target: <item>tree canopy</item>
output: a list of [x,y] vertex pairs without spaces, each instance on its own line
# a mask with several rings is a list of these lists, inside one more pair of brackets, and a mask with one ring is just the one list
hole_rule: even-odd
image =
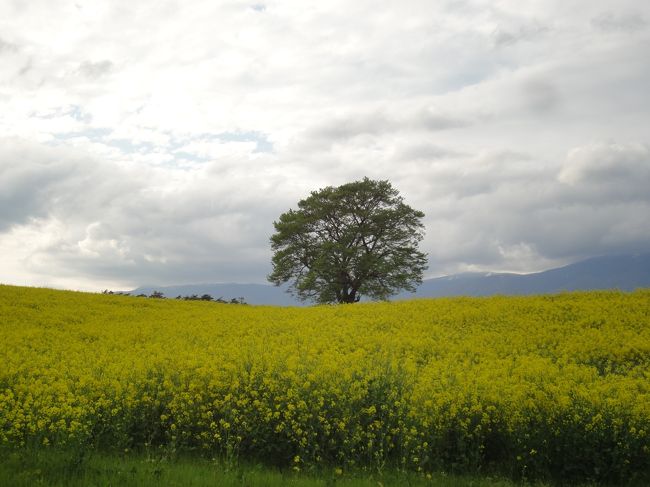
[[291,291],[301,300],[312,300],[318,303],[355,303],[363,296],[384,300],[402,290],[413,291],[422,280],[422,273],[427,267],[427,256],[417,248],[424,235],[423,214],[406,205],[396,189],[387,181],[377,181],[366,178],[337,187],[328,187],[312,192],[310,196],[298,202],[298,209],[283,213],[274,224],[276,232],[271,238],[273,272],[268,276],[269,281],[277,285],[289,282]]

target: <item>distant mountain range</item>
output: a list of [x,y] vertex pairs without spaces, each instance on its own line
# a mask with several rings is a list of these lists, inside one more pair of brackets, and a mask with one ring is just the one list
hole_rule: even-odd
[[[530,274],[498,273],[465,273],[424,280],[415,293],[401,293],[393,299],[405,299],[417,297],[471,296],[543,294],[577,290],[616,289],[629,291],[639,288],[650,288],[650,253],[629,255],[613,255],[592,258],[562,267]],[[244,284],[227,283],[223,284],[205,284],[166,286],[142,286],[129,293],[150,295],[154,291],[159,291],[168,297],[210,294],[214,299],[221,297],[226,300],[243,297],[248,304],[266,304],[286,306],[297,305],[305,305],[286,293],[286,287],[277,287],[261,284]]]

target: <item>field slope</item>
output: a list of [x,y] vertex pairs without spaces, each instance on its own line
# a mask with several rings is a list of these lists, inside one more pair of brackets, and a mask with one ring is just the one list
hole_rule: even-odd
[[496,472],[517,478],[547,478],[612,482],[649,479],[650,459],[650,291],[570,293],[552,296],[526,297],[458,298],[303,308],[256,307],[126,297],[0,286],[0,444],[9,449],[33,447],[94,448],[101,450],[166,449],[258,461],[299,470],[329,466],[340,470],[397,468],[418,472]]

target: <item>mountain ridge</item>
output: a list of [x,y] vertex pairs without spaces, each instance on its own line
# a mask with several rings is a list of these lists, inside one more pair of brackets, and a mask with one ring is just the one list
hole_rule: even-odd
[[[622,254],[594,257],[560,267],[534,273],[525,274],[490,272],[467,272],[424,280],[415,293],[401,292],[392,299],[404,299],[426,297],[512,295],[544,294],[580,290],[616,289],[627,291],[650,286],[650,252],[637,254]],[[277,287],[265,284],[215,283],[168,286],[142,286],[130,291],[130,294],[150,294],[154,291],[162,292],[167,297],[210,294],[215,299],[221,297],[227,300],[243,297],[247,303],[287,306],[305,305],[286,292],[288,286]]]

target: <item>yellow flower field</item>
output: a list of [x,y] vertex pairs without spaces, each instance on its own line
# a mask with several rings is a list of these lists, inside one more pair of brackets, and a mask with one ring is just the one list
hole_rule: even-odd
[[0,442],[10,448],[33,445],[76,445],[107,449],[164,448],[263,460],[298,470],[323,465],[344,469],[396,467],[425,472],[437,470],[474,471],[496,470],[517,477],[547,477],[618,481],[650,474],[650,291],[571,293],[552,296],[436,299],[389,303],[287,308],[161,300],[0,286]]

